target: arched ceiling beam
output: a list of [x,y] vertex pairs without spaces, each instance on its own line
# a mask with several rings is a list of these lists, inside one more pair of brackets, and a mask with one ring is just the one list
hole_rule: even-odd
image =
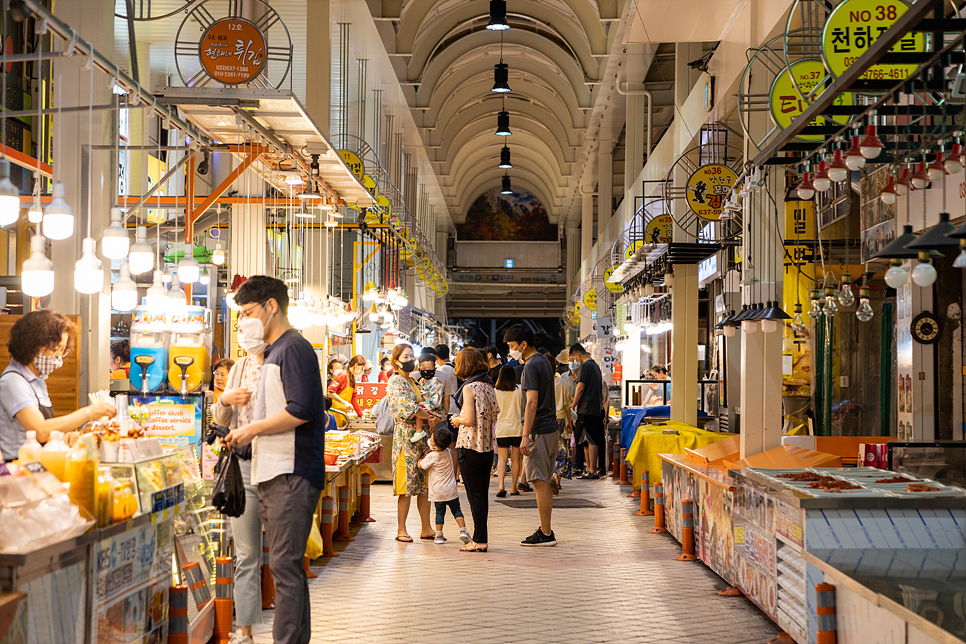
[[[514,14],[535,18],[548,25],[553,25],[570,44],[585,40],[594,56],[605,56],[607,52],[607,37],[599,16],[586,0],[562,0],[570,11],[565,13],[559,3],[548,0],[515,0],[512,10],[507,14],[512,25]],[[452,9],[435,11],[437,5],[448,4],[434,0],[417,0],[407,6],[401,18],[396,36],[396,53],[413,54],[417,33],[421,41],[425,36],[422,29],[428,18],[434,32],[447,33],[458,25],[489,14],[489,0],[474,0],[467,2],[448,3]],[[435,44],[441,39],[441,34],[429,40]]]
[[520,117],[515,122],[511,120],[511,130],[517,133],[507,138],[494,136],[493,116],[488,114],[466,123],[464,127],[458,129],[453,139],[444,141],[439,147],[433,150],[432,158],[440,162],[445,162],[466,146],[472,146],[477,139],[491,137],[502,146],[504,142],[511,147],[515,146],[514,139],[527,141],[536,140],[543,141],[549,153],[562,164],[572,164],[576,159],[576,151],[568,147],[562,146],[560,141],[553,138],[551,134],[538,122]]
[[[534,159],[533,160],[518,155],[515,166],[509,170],[527,171],[539,180],[551,197],[561,200],[565,197],[566,187],[557,175]],[[496,168],[502,172],[504,170],[497,168],[497,160],[492,158],[492,154],[483,153],[484,158],[474,165],[464,165],[460,172],[452,174],[446,183],[458,188],[470,184],[482,168]],[[457,192],[457,196],[462,196],[461,190]]]
[[[504,33],[504,58],[516,60],[520,49],[538,51],[557,66],[571,68],[567,71],[582,83],[586,78],[596,78],[599,71],[597,62],[585,45],[569,43],[521,28],[512,28]],[[494,32],[483,29],[460,36],[458,28],[456,34],[441,34],[440,40],[432,40],[438,27],[434,24],[425,36],[421,34],[419,43],[409,62],[407,70],[409,79],[426,78],[426,69],[439,64],[447,66],[474,50],[486,49],[499,51],[500,41]]]
[[[496,165],[500,158],[500,151],[503,145],[502,141],[492,141],[486,134],[482,133],[458,150],[454,156],[438,166],[438,174],[449,177],[448,183],[458,183],[463,174],[468,171],[473,171],[488,164]],[[565,183],[562,177],[569,176],[569,167],[564,173],[547,145],[537,138],[521,132],[519,140],[510,145],[512,164],[524,166],[536,165],[549,177],[553,177],[553,185],[560,186]]]
[[[488,172],[477,177],[473,184],[468,187],[465,193],[466,197],[452,205],[451,212],[455,213],[454,223],[464,223],[468,208],[485,192],[491,188],[500,188],[502,181],[502,173]],[[523,188],[535,196],[543,205],[551,222],[557,223],[560,205],[548,198],[543,188],[530,178],[520,173],[515,174],[511,173],[511,186],[517,189]]]

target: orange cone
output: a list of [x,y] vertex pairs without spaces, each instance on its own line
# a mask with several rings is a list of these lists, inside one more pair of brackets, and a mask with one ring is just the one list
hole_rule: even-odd
[[815,584],[816,596],[816,613],[818,625],[817,630],[817,644],[836,644],[837,638],[835,586],[827,583]]
[[362,473],[361,478],[360,519],[360,523],[375,522],[375,519],[371,518],[370,514],[371,506],[370,487],[371,489],[371,476],[367,473]]
[[631,484],[628,478],[628,468],[626,460],[626,450],[622,448],[619,453],[620,464],[619,465],[619,477],[618,485],[629,485]]
[[693,504],[691,500],[685,499],[681,501],[682,505],[682,554],[675,559],[678,561],[693,561],[697,560],[695,552],[693,508]]
[[270,568],[269,550],[266,533],[263,531],[262,539],[263,545],[263,561],[261,579],[262,609],[267,610],[274,609],[275,592],[274,581],[271,575]]
[[324,496],[322,502],[321,532],[323,543],[323,557],[337,557],[340,555],[333,550],[333,507],[334,499],[329,496]]
[[648,471],[644,470],[641,475],[641,481],[640,494],[641,502],[640,509],[636,514],[638,516],[649,516],[655,514],[650,509],[650,498],[649,475]]
[[667,532],[665,522],[665,514],[663,490],[663,484],[659,483],[654,486],[654,506],[655,528],[648,532],[659,534]]
[[233,561],[231,557],[217,557],[215,561],[216,572],[214,610],[215,608],[214,641],[218,644],[228,644],[233,630]]
[[169,587],[169,600],[168,639],[169,644],[188,644],[189,640],[188,633],[189,626],[188,609],[188,587],[184,585],[174,585]]
[[341,541],[345,542],[354,541],[354,539],[349,532],[349,488],[346,486],[340,486],[339,492],[338,530],[334,537],[334,541]]

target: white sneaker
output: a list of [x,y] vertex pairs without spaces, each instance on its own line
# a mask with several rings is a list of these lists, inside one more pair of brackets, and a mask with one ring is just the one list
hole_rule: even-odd
[[241,635],[239,631],[235,631],[230,634],[229,640],[229,644],[253,644],[253,638],[249,636]]
[[471,538],[469,534],[467,529],[464,528],[460,530],[460,539],[463,544],[467,544],[471,542]]
[[444,537],[442,533],[437,533],[434,539],[434,544],[442,544],[446,542],[447,541],[445,537]]

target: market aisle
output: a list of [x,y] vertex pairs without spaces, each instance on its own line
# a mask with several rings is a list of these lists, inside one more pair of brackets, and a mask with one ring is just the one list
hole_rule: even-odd
[[[313,642],[393,644],[501,644],[668,643],[763,644],[776,635],[776,628],[745,598],[723,598],[715,593],[726,585],[701,563],[674,562],[676,542],[668,536],[648,534],[654,519],[633,516],[637,502],[610,481],[566,481],[558,502],[592,507],[553,510],[558,546],[551,548],[524,548],[517,544],[537,527],[537,509],[512,508],[498,501],[535,503],[533,493],[491,502],[489,528],[491,541],[488,554],[459,553],[458,531],[447,514],[447,545],[420,542],[404,544],[395,541],[395,501],[387,484],[372,486],[372,509],[377,522],[353,531],[355,542],[335,545],[342,555],[311,567],[320,577],[309,581],[312,597]],[[255,628],[255,643],[271,643],[270,623]],[[409,527],[418,536],[418,521],[414,505]],[[470,524],[467,500],[462,496],[462,506]]]

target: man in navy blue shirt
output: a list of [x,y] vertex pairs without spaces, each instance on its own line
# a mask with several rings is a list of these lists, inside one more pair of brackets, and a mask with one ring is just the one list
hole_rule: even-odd
[[309,594],[303,559],[314,511],[325,483],[324,444],[326,417],[318,359],[312,345],[290,326],[287,316],[288,296],[284,282],[267,276],[253,276],[236,292],[235,301],[241,308],[238,318],[239,333],[250,341],[262,341],[267,344],[254,402],[253,423],[230,431],[225,440],[230,445],[253,445],[251,482],[258,486],[258,512],[267,534],[270,556],[270,570],[275,583],[276,603],[273,636],[275,643],[308,644],[311,638]]

